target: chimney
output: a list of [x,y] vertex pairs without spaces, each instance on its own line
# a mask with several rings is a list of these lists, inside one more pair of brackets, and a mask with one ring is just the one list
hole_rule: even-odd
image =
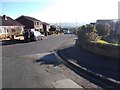
[[3,15],[3,19],[6,20],[7,20],[7,16],[5,15]]

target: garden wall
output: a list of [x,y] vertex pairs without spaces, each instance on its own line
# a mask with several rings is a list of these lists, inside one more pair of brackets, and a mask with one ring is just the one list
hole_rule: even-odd
[[120,60],[120,46],[111,45],[96,43],[88,43],[90,44],[81,45],[83,49],[84,49],[97,54],[106,56],[115,58],[119,58]]

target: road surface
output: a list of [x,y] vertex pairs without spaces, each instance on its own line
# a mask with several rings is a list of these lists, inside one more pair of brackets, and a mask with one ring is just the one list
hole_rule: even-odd
[[[75,36],[67,35],[68,36],[63,35],[59,35],[57,36],[51,36],[43,40],[36,42],[25,43],[21,42],[17,43],[15,41],[11,42],[5,42],[2,47],[2,88],[58,88],[63,87],[63,84],[65,87],[69,87],[69,83],[71,83],[73,84],[71,88],[77,87],[75,88],[81,88],[81,87],[70,79],[65,76],[62,72],[61,66],[62,66],[61,62],[58,59],[55,54],[54,50],[56,50],[61,47],[61,45],[69,39],[74,37]],[[66,83],[66,84],[63,83],[67,82]],[[60,83],[61,81],[61,85]]]
[[[57,56],[55,52],[57,49],[66,47],[72,44],[68,42],[67,41],[70,39],[73,39],[77,37],[73,35],[59,35],[57,36],[53,35],[43,40],[36,42],[25,43],[21,41],[15,42],[16,41],[4,42],[2,46],[2,88],[62,88],[66,87],[71,88],[76,88],[80,87],[81,89],[81,86],[85,88],[98,88],[98,86],[90,82],[76,74],[68,68],[63,65],[60,60]],[[67,42],[67,44],[68,45],[64,44]],[[79,85],[79,86],[77,85],[78,83]]]

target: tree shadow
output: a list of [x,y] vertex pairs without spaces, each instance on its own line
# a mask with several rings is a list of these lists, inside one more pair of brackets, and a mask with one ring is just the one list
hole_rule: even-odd
[[56,57],[55,53],[50,53],[52,54],[48,54],[39,59],[34,61],[34,62],[39,64],[40,65],[45,65],[43,64],[48,65],[53,65],[55,68],[55,66],[59,66],[62,62]]
[[[117,58],[112,58],[100,55],[95,54],[84,50],[79,47],[75,46],[70,46],[72,47],[65,48],[59,51],[61,53],[68,59],[66,60],[70,60],[74,62],[75,63],[76,63],[82,67],[86,68],[86,69],[91,71],[99,75],[101,75],[107,78],[111,78],[115,80],[120,81],[120,60],[116,59]],[[78,41],[77,43],[79,43]]]
[[5,46],[6,45],[10,45],[19,44],[28,43],[23,40],[15,39],[13,40],[2,40],[1,45]]

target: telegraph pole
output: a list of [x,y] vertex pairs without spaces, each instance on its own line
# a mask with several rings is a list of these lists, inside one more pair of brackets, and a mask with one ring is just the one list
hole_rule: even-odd
[[62,32],[61,25],[61,20],[60,23],[60,32]]
[[77,27],[78,22],[77,24],[77,18],[76,21],[76,29]]

